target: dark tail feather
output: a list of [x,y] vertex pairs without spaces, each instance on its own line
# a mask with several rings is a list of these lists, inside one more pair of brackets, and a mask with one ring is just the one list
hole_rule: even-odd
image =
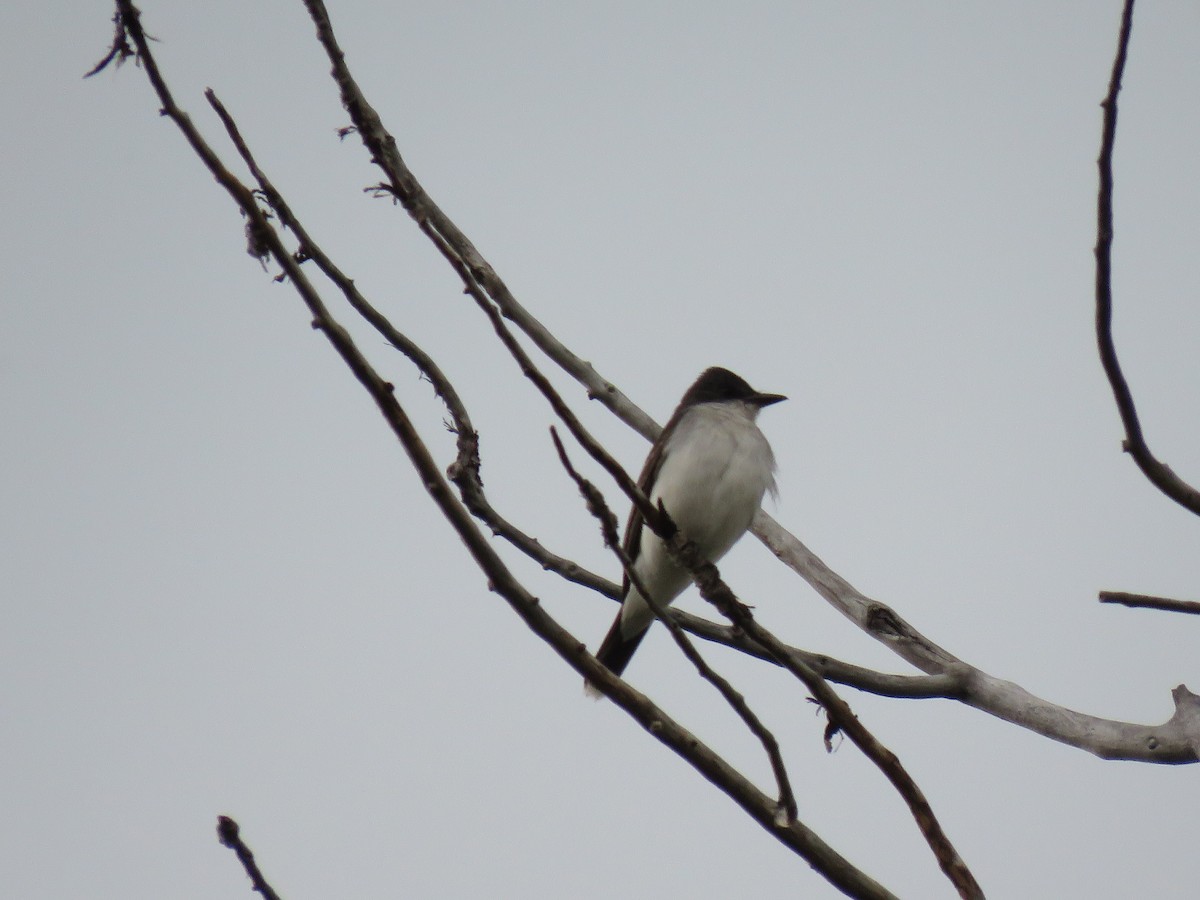
[[[631,636],[624,636],[621,632],[621,616],[619,612],[614,622],[596,654],[597,659],[615,675],[621,675],[649,629],[647,628]],[[590,695],[598,698],[600,694],[591,683],[585,681],[585,688]]]

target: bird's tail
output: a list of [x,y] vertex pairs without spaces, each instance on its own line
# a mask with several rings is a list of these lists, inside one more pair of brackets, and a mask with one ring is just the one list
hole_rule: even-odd
[[[620,676],[627,666],[632,656],[649,630],[649,625],[632,635],[623,635],[622,630],[622,616],[618,613],[609,631],[596,654],[597,659],[615,675]],[[597,699],[603,695],[591,682],[585,680],[585,690],[588,695]]]

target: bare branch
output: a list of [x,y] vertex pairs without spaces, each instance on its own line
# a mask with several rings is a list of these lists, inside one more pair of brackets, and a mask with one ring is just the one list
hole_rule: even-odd
[[1014,683],[997,678],[962,661],[921,634],[891,608],[862,594],[804,545],[760,510],[751,529],[785,565],[792,569],[832,605],[877,640],[927,674],[952,676],[962,685],[956,698],[968,705],[1052,739],[1085,750],[1101,758],[1171,764],[1192,763],[1200,759],[1194,749],[1200,742],[1200,729],[1190,720],[1173,717],[1161,725],[1153,726],[1122,722],[1089,715],[1043,700]]
[[777,803],[639,692],[611,674],[576,637],[560,626],[510,572],[449,486],[392,389],[363,356],[344,327],[336,321],[245,185],[232,175],[194,127],[189,117],[176,105],[152,57],[131,0],[116,0],[125,26],[163,106],[162,110],[178,127],[201,160],[258,231],[264,243],[313,316],[313,327],[322,332],[359,382],[368,391],[402,445],[425,488],[486,577],[490,588],[501,595],[528,626],[579,674],[594,684],[656,739],[673,750],[746,811],[765,830],[802,857],[842,892],[857,898],[894,898],[893,894],[850,863],[799,821],[779,821]]
[[[881,696],[914,699],[959,699],[963,686],[961,679],[951,674],[927,675],[902,675],[880,672],[835,659],[827,655],[785,646],[786,652],[827,680]],[[703,638],[743,652],[776,665],[780,665],[774,657],[737,628],[719,624],[681,610],[671,609],[668,615],[688,632]]]
[[1177,476],[1170,467],[1156,458],[1145,440],[1131,391],[1119,364],[1112,331],[1112,313],[1111,260],[1113,237],[1113,158],[1118,110],[1117,101],[1125,66],[1131,31],[1134,0],[1125,0],[1119,38],[1107,95],[1102,104],[1104,115],[1101,149],[1098,161],[1099,175],[1096,258],[1096,329],[1099,355],[1125,429],[1124,450],[1130,454],[1145,476],[1168,497],[1195,514],[1200,515],[1200,492]]
[[306,229],[255,159],[233,118],[210,88],[204,94],[225,127],[229,137],[258,184],[264,198],[284,226],[296,236],[300,246],[295,256],[298,263],[311,260],[341,292],[351,306],[394,347],[414,363],[444,403],[452,421],[451,430],[455,433],[458,453],[446,474],[457,487],[469,510],[493,531],[548,569],[554,571],[567,580],[606,594],[612,585],[600,576],[590,572],[571,560],[551,552],[537,539],[527,534],[503,516],[491,505],[484,490],[481,475],[480,438],[472,423],[465,405],[449,378],[426,352],[394,326],[389,319],[368,301],[351,278],[338,267]]
[[1117,604],[1129,607],[1144,608],[1191,614],[1200,614],[1200,602],[1194,601],[1188,601],[1131,593],[1122,592],[1100,591],[1099,596],[1100,603]]
[[665,542],[691,572],[702,596],[711,603],[751,640],[761,645],[776,662],[803,682],[826,712],[831,726],[844,732],[883,773],[908,805],[917,824],[943,870],[963,898],[983,898],[982,890],[940,825],[926,797],[895,754],[883,745],[860,721],[845,701],[812,669],[769,632],[758,624],[749,608],[740,603],[720,578],[714,565],[701,559],[694,545],[678,533]]
[[218,838],[223,845],[234,850],[253,886],[253,890],[261,894],[264,900],[280,900],[279,896],[265,879],[260,870],[249,847],[245,844],[240,835],[240,827],[234,819],[223,815],[218,817]]
[[373,161],[385,173],[387,187],[444,255],[452,256],[465,267],[501,309],[505,317],[515,322],[536,345],[586,388],[590,398],[599,400],[647,438],[653,439],[658,429],[653,420],[635,405],[613,384],[599,375],[591,365],[570,351],[519,303],[493,269],[469,240],[427,194],[403,160],[394,139],[351,75],[322,0],[304,0],[316,28],[318,37],[332,65],[331,73],[340,91],[342,102]]

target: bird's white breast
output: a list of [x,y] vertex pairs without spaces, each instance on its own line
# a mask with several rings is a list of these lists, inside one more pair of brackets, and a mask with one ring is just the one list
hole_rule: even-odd
[[[701,404],[686,412],[665,445],[663,459],[649,497],[656,506],[660,500],[678,527],[693,541],[708,560],[716,563],[747,530],[767,491],[775,492],[773,452],[754,420],[759,408],[743,402]],[[647,528],[643,530],[635,569],[651,594],[663,605],[669,604],[691,583],[689,573],[671,559],[663,543]],[[645,628],[653,618],[653,612],[637,592],[632,590],[622,610],[622,627],[629,634]]]
[[652,491],[652,499],[656,504],[660,499],[676,523],[711,561],[721,557],[745,531],[768,490],[774,491],[774,457],[768,442],[753,420],[758,408],[742,403],[699,404],[680,420],[664,449],[664,458]]

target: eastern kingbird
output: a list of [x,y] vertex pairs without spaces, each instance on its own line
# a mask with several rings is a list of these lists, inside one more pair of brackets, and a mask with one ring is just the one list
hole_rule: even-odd
[[[747,530],[767,490],[775,495],[775,460],[768,442],[754,422],[762,408],[786,399],[783,395],[760,393],[734,373],[716,366],[703,372],[687,391],[649,452],[638,485],[656,507],[660,501],[676,525],[708,561],[717,562]],[[663,608],[671,604],[690,582],[690,573],[672,559],[662,541],[648,529],[635,505],[627,523],[623,545],[642,584]],[[623,581],[624,603],[596,656],[613,674],[621,675],[654,620],[654,611],[626,576]]]

